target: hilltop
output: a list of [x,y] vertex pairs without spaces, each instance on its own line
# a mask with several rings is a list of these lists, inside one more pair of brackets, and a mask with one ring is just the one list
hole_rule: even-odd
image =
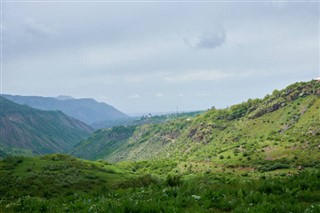
[[63,153],[70,151],[76,143],[90,135],[93,131],[91,127],[80,121],[66,115],[59,111],[46,111],[34,109],[28,106],[19,105],[0,96],[1,109],[0,120],[0,131],[1,137],[0,142],[0,150],[8,154],[41,154],[58,152]]

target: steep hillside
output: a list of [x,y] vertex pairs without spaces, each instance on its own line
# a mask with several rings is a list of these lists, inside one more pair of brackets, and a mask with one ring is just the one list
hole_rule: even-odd
[[106,155],[102,158],[113,161],[121,161],[171,158],[180,160],[205,161],[215,162],[221,164],[244,164],[260,165],[271,160],[276,161],[285,159],[293,162],[306,163],[316,159],[320,159],[320,152],[318,148],[320,141],[319,137],[320,131],[320,81],[309,81],[291,85],[281,91],[275,90],[271,95],[267,95],[264,99],[255,99],[221,110],[213,109],[195,118],[179,119],[161,124],[145,125],[137,128],[131,137],[110,155]]
[[92,99],[73,99],[70,97],[60,96],[56,98],[47,97],[31,96],[20,96],[4,95],[2,96],[8,99],[19,104],[23,104],[37,109],[46,110],[59,110],[68,115],[86,123],[90,125],[94,123],[98,122],[130,118],[127,115],[114,108],[114,107],[104,103],[100,103]]
[[68,116],[58,111],[47,111],[37,110],[30,107],[17,104],[2,97],[0,97],[1,114],[0,115],[0,150],[8,154],[32,154],[30,153],[38,154],[59,152],[62,153],[70,151],[73,146],[81,140],[88,136],[92,131],[91,127],[88,126],[82,122]]

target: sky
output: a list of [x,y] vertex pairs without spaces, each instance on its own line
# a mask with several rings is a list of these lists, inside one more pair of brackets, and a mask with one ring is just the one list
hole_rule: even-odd
[[50,96],[67,95],[77,98],[93,98],[98,101],[107,103],[128,114],[163,112],[204,110],[212,107],[223,108],[245,101],[250,98],[261,98],[275,89],[281,89],[294,82],[307,81],[319,76],[319,2],[313,1],[287,2],[283,1],[176,2],[98,1],[27,1],[3,0],[2,5],[1,27],[2,39],[2,46],[1,94]]

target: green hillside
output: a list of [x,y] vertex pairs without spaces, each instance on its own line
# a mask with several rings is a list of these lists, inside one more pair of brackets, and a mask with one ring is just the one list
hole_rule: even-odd
[[40,154],[57,152],[64,153],[70,151],[76,143],[88,136],[89,136],[92,131],[91,127],[90,127],[85,124],[58,111],[47,111],[37,110],[27,106],[23,106],[10,101],[0,96],[1,109],[0,120],[0,132],[1,136],[0,141],[0,150],[5,153],[17,155],[24,154]]
[[[257,167],[263,163],[271,161],[279,161],[283,160],[298,164],[307,164],[316,159],[320,159],[320,153],[318,147],[320,143],[319,135],[320,131],[320,84],[317,80],[293,84],[280,91],[276,91],[262,99],[250,99],[246,102],[231,107],[227,109],[212,109],[194,118],[183,118],[159,124],[143,125],[136,128],[131,137],[117,145],[118,149],[98,157],[112,161],[131,161],[170,158],[183,161],[205,161],[211,164],[221,164],[236,165],[249,164]],[[94,133],[96,138],[104,138],[105,130]],[[86,142],[93,144],[102,142],[92,139]],[[91,153],[84,146],[82,152]]]

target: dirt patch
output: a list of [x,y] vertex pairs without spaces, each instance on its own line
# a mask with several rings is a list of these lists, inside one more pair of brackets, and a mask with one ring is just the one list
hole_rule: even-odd
[[266,152],[270,152],[276,149],[272,147],[266,147],[262,149]]
[[247,172],[251,171],[255,171],[255,168],[249,167],[237,167],[234,169],[242,171],[247,171]]
[[263,149],[266,154],[266,158],[264,159],[269,160],[274,160],[275,159],[271,154],[267,154],[272,152],[277,149],[273,148],[274,147],[266,147],[264,148]]

